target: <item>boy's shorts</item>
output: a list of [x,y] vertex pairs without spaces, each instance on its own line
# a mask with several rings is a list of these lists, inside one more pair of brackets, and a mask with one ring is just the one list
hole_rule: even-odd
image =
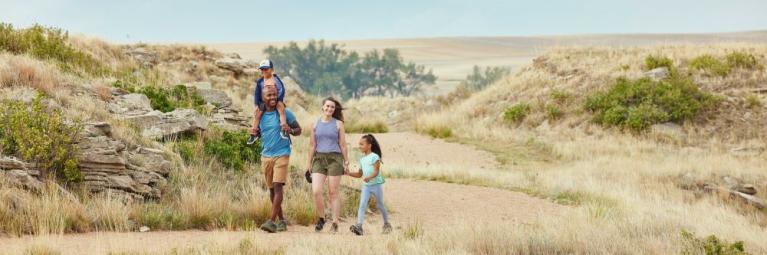
[[340,176],[344,174],[343,157],[341,153],[331,152],[333,153],[324,153],[316,152],[312,160],[312,173],[317,173],[322,174],[328,176]]
[[280,183],[285,184],[287,180],[288,167],[289,163],[289,156],[282,156],[278,157],[261,157],[261,169],[265,177],[265,182],[268,188],[272,188],[274,183]]

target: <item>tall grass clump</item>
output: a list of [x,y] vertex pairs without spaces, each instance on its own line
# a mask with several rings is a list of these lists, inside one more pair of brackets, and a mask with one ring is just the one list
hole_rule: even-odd
[[717,104],[718,100],[713,94],[700,90],[690,79],[675,77],[657,82],[647,78],[635,80],[620,78],[606,91],[598,91],[588,96],[584,103],[585,108],[594,114],[593,121],[607,126],[616,126],[637,131],[641,131],[656,123],[671,122],[681,122],[695,118],[707,110],[711,109]]
[[55,177],[60,177],[69,183],[83,179],[79,169],[77,157],[78,149],[75,143],[79,140],[79,134],[80,124],[76,121],[72,123],[68,123],[61,110],[51,109],[43,103],[43,97],[39,95],[29,103],[13,100],[0,102],[0,123],[4,123],[0,128],[0,150],[3,154],[16,156],[28,162],[35,162],[42,171],[42,176],[46,177],[50,174]]
[[13,54],[28,54],[36,58],[43,60],[54,60],[63,71],[77,73],[80,69],[87,74],[98,75],[108,74],[110,70],[103,65],[91,56],[72,47],[68,41],[69,33],[57,28],[47,28],[40,25],[35,25],[25,29],[15,29],[11,24],[5,23],[0,23],[0,51],[7,51]]
[[646,70],[650,70],[662,67],[665,67],[669,69],[669,70],[673,70],[673,62],[670,58],[663,56],[647,56],[645,59],[645,64],[644,66]]
[[524,103],[519,103],[512,106],[507,109],[504,113],[504,119],[510,122],[517,123],[523,120],[531,111],[531,106],[527,103],[522,102]]
[[731,71],[731,67],[727,64],[710,55],[702,55],[695,58],[689,63],[689,67],[694,70],[703,71],[710,74],[723,77],[728,75]]

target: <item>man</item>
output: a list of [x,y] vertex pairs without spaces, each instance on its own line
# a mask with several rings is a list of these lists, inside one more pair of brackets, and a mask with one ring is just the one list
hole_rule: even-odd
[[[284,192],[283,188],[286,182],[288,173],[289,158],[291,153],[291,145],[289,137],[283,135],[277,110],[278,98],[277,89],[273,86],[268,86],[264,88],[263,98],[265,111],[262,115],[259,126],[261,134],[261,169],[265,177],[265,182],[270,192],[270,198],[272,205],[271,218],[259,227],[263,230],[271,233],[285,231],[287,230],[287,224],[283,215],[282,208],[282,204]],[[301,134],[301,128],[293,113],[286,109],[286,119],[290,127],[288,133],[291,135],[297,136]],[[278,217],[280,222],[275,223]]]

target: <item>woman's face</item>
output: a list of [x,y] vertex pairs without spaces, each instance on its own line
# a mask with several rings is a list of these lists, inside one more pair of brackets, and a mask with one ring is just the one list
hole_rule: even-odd
[[333,114],[336,108],[336,106],[334,102],[329,100],[326,100],[323,105],[322,110],[324,115],[327,116],[333,116]]
[[367,153],[371,148],[371,144],[367,142],[368,141],[364,138],[360,138],[358,145],[358,149],[363,153]]

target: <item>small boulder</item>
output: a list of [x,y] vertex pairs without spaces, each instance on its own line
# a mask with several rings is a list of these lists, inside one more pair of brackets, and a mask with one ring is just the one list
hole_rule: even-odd
[[665,79],[670,76],[669,75],[669,69],[666,67],[661,67],[650,70],[644,73],[644,76],[650,78],[654,80],[660,80]]

